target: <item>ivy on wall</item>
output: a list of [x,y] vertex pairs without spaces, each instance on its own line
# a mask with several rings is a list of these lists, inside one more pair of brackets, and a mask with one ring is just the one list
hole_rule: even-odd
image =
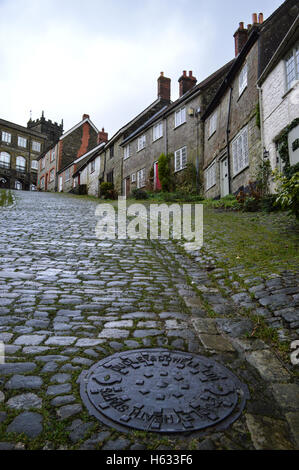
[[299,118],[296,118],[293,122],[283,129],[283,130],[276,139],[275,139],[281,160],[284,162],[284,173],[287,177],[291,177],[295,172],[299,170],[299,164],[291,166],[290,163],[288,143],[288,135],[290,131],[299,125]]

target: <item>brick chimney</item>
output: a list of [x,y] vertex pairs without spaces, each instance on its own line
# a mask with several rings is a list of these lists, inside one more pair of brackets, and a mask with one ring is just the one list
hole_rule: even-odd
[[99,132],[97,138],[97,143],[98,145],[103,142],[105,142],[105,144],[108,140],[108,134],[109,133],[105,132],[104,128],[101,129],[103,130]]
[[238,30],[236,31],[234,35],[235,43],[235,56],[237,57],[240,52],[244,46],[248,39],[248,29],[245,29],[244,27],[244,23],[240,21]]
[[82,119],[83,120],[88,119],[91,117],[87,114],[83,114]]
[[164,77],[164,72],[161,72],[160,76],[158,79],[158,98],[160,98],[170,102],[171,94],[171,79],[166,77]]
[[192,71],[189,71],[189,75],[187,77],[187,72],[185,71],[183,71],[183,75],[179,78],[178,83],[179,81],[179,94],[180,98],[182,96],[188,91],[196,85],[197,81],[197,79],[192,75]]
[[264,20],[263,13],[259,13],[259,19],[258,17],[259,24],[262,24]]

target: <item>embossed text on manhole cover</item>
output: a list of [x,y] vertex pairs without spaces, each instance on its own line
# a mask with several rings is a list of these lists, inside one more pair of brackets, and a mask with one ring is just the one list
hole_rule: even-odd
[[142,349],[115,354],[104,359],[93,366],[81,379],[81,396],[90,413],[106,424],[118,430],[127,431],[134,429],[163,433],[177,433],[195,431],[220,424],[226,427],[240,415],[249,396],[247,386],[241,383],[237,377],[225,367],[209,358],[179,351],[169,351],[165,349]]

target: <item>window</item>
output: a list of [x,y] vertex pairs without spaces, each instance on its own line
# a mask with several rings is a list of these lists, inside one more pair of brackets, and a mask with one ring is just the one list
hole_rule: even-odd
[[161,121],[153,127],[153,141],[154,141],[162,137],[163,135],[163,125],[162,121]]
[[69,181],[70,179],[70,168],[69,168],[65,170],[65,181]]
[[45,167],[45,157],[41,159],[40,164],[40,165],[42,171]]
[[33,141],[32,144],[32,150],[38,152],[42,151],[41,150],[41,144],[39,142]]
[[216,184],[216,166],[215,162],[206,170],[205,174],[206,180],[206,190],[208,190]]
[[234,175],[238,174],[241,171],[248,166],[249,162],[248,153],[248,130],[247,125],[237,136],[232,143],[233,166]]
[[142,136],[138,138],[137,146],[137,150],[139,151],[145,148],[146,142],[146,136],[145,134],[143,135]]
[[285,61],[286,73],[287,90],[291,89],[293,85],[293,83],[297,80],[299,80],[299,43],[298,43],[289,55]]
[[141,188],[145,186],[145,167],[137,172],[137,188]]
[[90,164],[90,173],[93,173],[95,170],[95,160],[92,160]]
[[124,148],[124,159],[126,159],[130,157],[130,144],[128,145]]
[[42,188],[42,190],[45,186],[45,179],[43,176],[40,180],[40,188]]
[[18,156],[16,159],[16,170],[19,171],[24,172],[26,169],[26,159],[22,156]]
[[3,168],[10,168],[10,154],[9,154],[6,152],[0,152],[0,167]]
[[9,143],[11,143],[11,134],[7,132],[2,131],[2,142]]
[[52,168],[49,174],[49,183],[54,181],[55,174],[55,170],[53,169]]
[[175,152],[175,172],[178,171],[179,171],[185,168],[187,163],[187,148],[186,146],[176,151]]
[[217,110],[216,110],[211,117],[209,121],[209,137],[213,135],[216,131],[217,127],[217,120],[218,114]]
[[114,184],[114,172],[113,170],[107,174],[107,182],[111,182],[110,183]]
[[175,127],[177,127],[186,122],[186,111],[185,107],[175,112]]
[[243,67],[240,73],[239,78],[239,95],[241,95],[247,86],[247,75],[248,69],[247,62]]
[[18,136],[18,145],[19,147],[23,147],[26,148],[27,144],[27,139],[23,137]]
[[114,156],[114,145],[112,145],[109,150],[110,154],[110,158],[111,160]]
[[50,162],[53,162],[55,159],[55,147],[51,150],[50,151]]
[[31,164],[31,168],[35,170],[38,170],[38,161],[34,160],[32,160]]
[[133,173],[131,176],[131,182],[134,183],[136,182],[136,173]]

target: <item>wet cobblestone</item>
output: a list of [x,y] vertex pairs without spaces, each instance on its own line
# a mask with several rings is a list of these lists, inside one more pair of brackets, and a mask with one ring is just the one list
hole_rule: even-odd
[[[281,409],[280,395],[294,397],[296,381],[291,368],[277,362],[265,342],[251,338],[254,325],[240,314],[242,308],[250,308],[280,331],[285,331],[289,340],[298,338],[298,279],[292,272],[269,280],[258,278],[235,282],[233,292],[223,281],[225,272],[217,267],[217,260],[198,252],[189,257],[173,242],[118,240],[101,243],[95,236],[95,201],[56,194],[17,192],[17,205],[3,211],[0,232],[0,339],[6,346],[6,363],[0,366],[0,449],[14,449],[19,444],[29,449],[42,442],[41,448],[64,449],[122,449],[157,448],[160,437],[152,433],[137,438],[135,433],[116,433],[89,415],[80,398],[78,379],[81,373],[103,358],[117,351],[147,347],[168,347],[214,357],[239,376],[250,387],[252,403],[260,405],[240,417],[237,423],[241,430],[238,435],[233,427],[219,433],[209,429],[202,433],[170,437],[165,448],[240,449],[267,448],[272,423],[283,437],[280,444],[286,448],[295,448],[298,442],[296,422],[299,406]],[[263,442],[254,435],[257,429],[263,437]],[[15,438],[24,432],[28,439]],[[269,375],[269,363],[276,365]],[[207,272],[207,266],[216,268]]]

